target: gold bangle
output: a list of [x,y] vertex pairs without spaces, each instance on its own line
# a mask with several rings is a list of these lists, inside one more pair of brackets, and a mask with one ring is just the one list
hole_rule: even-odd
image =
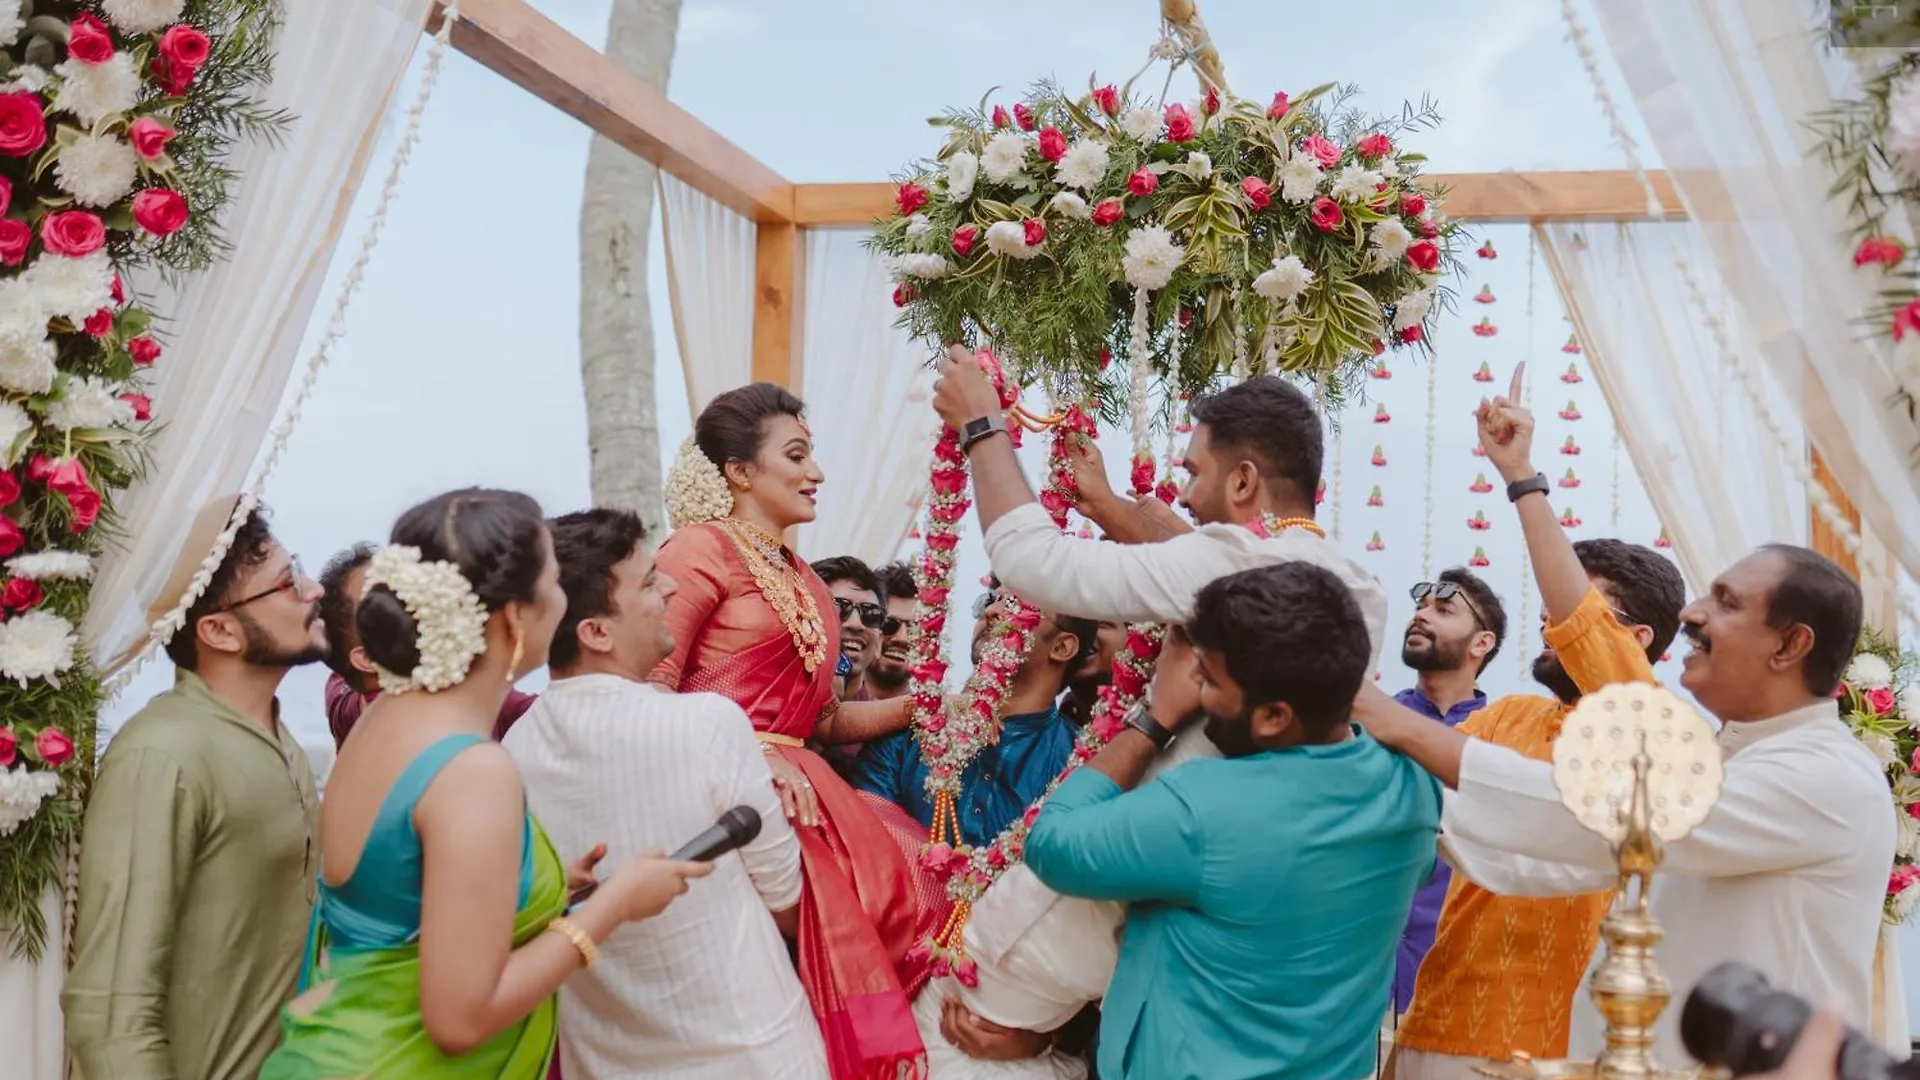
[[583,961],[583,967],[592,967],[598,958],[598,950],[592,938],[563,915],[550,921],[547,929],[560,933],[570,941],[579,953]]

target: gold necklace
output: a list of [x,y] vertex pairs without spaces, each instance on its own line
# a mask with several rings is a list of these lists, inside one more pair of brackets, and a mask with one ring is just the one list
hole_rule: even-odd
[[826,633],[816,601],[805,581],[786,558],[778,538],[750,522],[730,516],[717,519],[716,523],[726,532],[759,591],[790,634],[807,672],[812,674],[826,658]]

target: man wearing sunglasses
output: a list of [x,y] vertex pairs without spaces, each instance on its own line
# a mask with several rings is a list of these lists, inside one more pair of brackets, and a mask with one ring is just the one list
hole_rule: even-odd
[[[276,693],[290,669],[322,659],[327,649],[318,614],[319,589],[268,529],[263,510],[252,510],[238,527],[231,546],[165,647],[177,670],[174,687],[154,698],[115,734],[101,763],[84,822],[75,964],[62,993],[66,1041],[81,1076],[251,1078],[280,1039],[279,1012],[295,988],[316,894],[318,796],[307,756],[279,715]],[[155,622],[177,605],[236,509],[238,499],[230,495],[203,508],[147,617]]]
[[884,700],[904,696],[910,684],[910,665],[908,644],[917,605],[917,587],[911,569],[902,561],[881,567],[877,572],[884,597],[885,617],[879,629],[880,639],[878,653],[866,670],[866,686],[875,700]]
[[878,575],[864,561],[852,556],[839,556],[812,562],[812,567],[832,592],[841,630],[840,636],[842,664],[841,700],[870,700],[871,696],[865,684],[867,670],[878,653],[882,626],[886,620],[885,595]]

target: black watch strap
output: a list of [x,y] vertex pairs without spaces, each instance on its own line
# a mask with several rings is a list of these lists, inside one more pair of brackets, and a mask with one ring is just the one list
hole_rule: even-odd
[[996,434],[1008,434],[1008,428],[1005,420],[1001,415],[995,414],[973,418],[967,421],[960,432],[960,448],[963,453],[967,452],[976,444]]
[[1516,503],[1526,495],[1538,492],[1544,494],[1550,492],[1551,485],[1547,477],[1542,473],[1538,473],[1532,477],[1510,483],[1507,488],[1507,495],[1510,501]]
[[1161,724],[1152,716],[1149,704],[1142,698],[1126,715],[1123,720],[1125,726],[1141,733],[1151,740],[1158,749],[1164,750],[1173,740],[1176,733]]

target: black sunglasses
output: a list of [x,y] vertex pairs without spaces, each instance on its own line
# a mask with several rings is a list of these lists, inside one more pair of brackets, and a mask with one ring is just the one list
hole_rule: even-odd
[[862,625],[869,629],[881,629],[888,618],[883,608],[874,602],[858,603],[842,597],[835,597],[835,603],[840,619],[844,621],[857,610]]
[[289,571],[290,577],[269,588],[216,608],[214,613],[227,613],[282,592],[296,591],[303,581],[309,580],[298,557],[291,559]]
[[879,629],[883,636],[890,637],[898,633],[908,624],[908,620],[888,615],[883,621]]
[[1487,629],[1485,621],[1477,607],[1456,582],[1441,581],[1443,582],[1420,582],[1410,588],[1410,595],[1417,605],[1430,596],[1437,601],[1448,601],[1458,598],[1465,606],[1473,618],[1478,629],[1483,630]]

